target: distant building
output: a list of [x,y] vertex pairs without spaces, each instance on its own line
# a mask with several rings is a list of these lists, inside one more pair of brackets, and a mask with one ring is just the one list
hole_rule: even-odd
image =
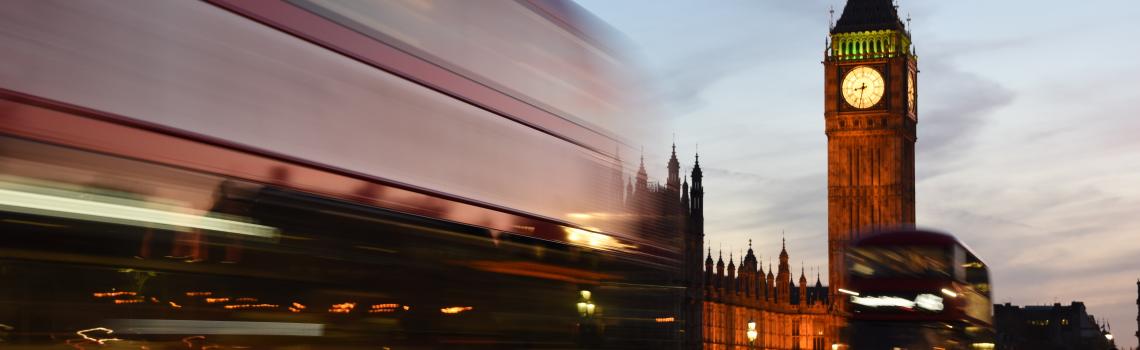
[[1114,342],[1106,336],[1108,333],[1104,325],[1098,324],[1093,316],[1088,313],[1083,302],[1075,301],[1068,305],[1056,304],[1037,306],[1019,306],[1008,303],[994,305],[994,316],[998,350],[1103,350],[1116,349]]

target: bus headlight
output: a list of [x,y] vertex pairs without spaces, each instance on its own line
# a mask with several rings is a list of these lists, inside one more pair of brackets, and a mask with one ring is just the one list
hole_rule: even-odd
[[942,298],[932,294],[920,294],[915,298],[914,303],[917,307],[933,311],[941,311],[944,307]]

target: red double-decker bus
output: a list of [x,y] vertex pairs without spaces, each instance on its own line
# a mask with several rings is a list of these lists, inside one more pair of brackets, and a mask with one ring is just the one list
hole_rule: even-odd
[[901,230],[873,234],[854,242],[848,251],[847,259],[848,289],[839,290],[848,301],[850,316],[848,327],[844,332],[851,349],[990,349],[994,348],[991,297],[991,287],[987,265],[954,236],[939,232],[920,230]]
[[571,3],[552,1],[148,1],[15,0],[0,7],[0,183],[0,343],[21,348],[207,349],[680,348],[683,289],[677,284],[681,241],[675,234],[632,230],[640,226],[622,207],[626,169],[618,155],[652,139],[650,116],[621,76],[630,71],[598,22]]

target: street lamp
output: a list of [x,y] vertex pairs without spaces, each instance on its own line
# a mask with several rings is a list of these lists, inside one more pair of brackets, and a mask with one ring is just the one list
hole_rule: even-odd
[[580,293],[581,297],[580,301],[576,305],[580,316],[585,317],[589,317],[593,316],[596,309],[596,305],[592,302],[591,297],[591,292],[587,290],[582,290]]
[[599,320],[593,318],[595,312],[598,308],[592,299],[592,293],[587,290],[580,290],[580,298],[576,305],[577,310],[581,318],[578,323],[579,340],[579,348],[599,348],[601,343],[600,325]]
[[756,324],[753,320],[749,320],[747,324],[747,328],[746,335],[749,341],[749,345],[754,345],[755,341],[758,336],[758,332],[756,329]]

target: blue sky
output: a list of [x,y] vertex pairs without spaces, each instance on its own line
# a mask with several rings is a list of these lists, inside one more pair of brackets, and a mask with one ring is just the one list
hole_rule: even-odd
[[[959,236],[991,265],[997,303],[1038,304],[1083,300],[1094,314],[1109,321],[1121,347],[1136,346],[1136,281],[1140,274],[1140,124],[1140,45],[1134,44],[1140,30],[1133,22],[1140,14],[1140,2],[1125,0],[1078,2],[1014,0],[902,1],[899,13],[913,17],[912,31],[919,57],[919,119],[917,205],[918,225],[949,231]],[[839,0],[732,0],[712,1],[628,0],[578,0],[580,4],[624,34],[634,60],[647,71],[646,85],[658,106],[665,107],[668,126],[677,132],[678,153],[691,154],[698,143],[706,176],[707,232],[713,248],[739,252],[751,237],[763,262],[778,254],[781,232],[786,232],[793,268],[819,266],[826,274],[826,139],[823,133],[822,56],[828,25],[828,7],[835,6],[837,19],[844,4]],[[648,166],[663,175],[665,156],[649,153]]]

